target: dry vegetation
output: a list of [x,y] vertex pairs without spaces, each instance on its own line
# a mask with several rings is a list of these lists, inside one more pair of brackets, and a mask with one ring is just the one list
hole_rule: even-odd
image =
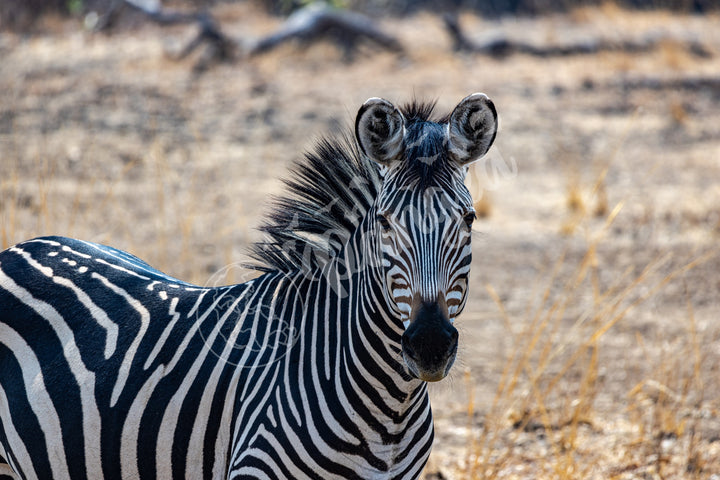
[[[631,13],[609,6],[540,19],[491,22],[467,15],[461,21],[476,38],[504,34],[543,44],[595,34],[612,38],[657,32],[665,38],[660,49],[639,55],[620,52],[548,59],[514,56],[504,60],[451,53],[439,19],[428,14],[383,21],[408,46],[406,57],[366,52],[350,65],[332,45],[286,46],[266,56],[215,67],[199,77],[191,72],[192,58],[178,64],[166,58],[165,51],[193,34],[181,28],[163,30],[151,25],[107,35],[83,33],[74,22],[47,19],[44,33],[28,37],[0,33],[0,246],[43,234],[65,234],[126,249],[176,277],[202,284],[224,266],[241,262],[270,195],[280,190],[279,179],[319,134],[349,122],[360,103],[372,95],[402,101],[412,97],[437,98],[443,111],[467,94],[482,89],[494,99],[501,116],[501,133],[488,159],[474,166],[468,181],[484,217],[478,221],[471,298],[461,323],[461,357],[450,379],[432,388],[437,437],[426,479],[720,479],[720,121],[720,33],[717,16],[693,17],[657,12]],[[221,7],[215,12],[229,34],[249,37],[271,31],[280,21],[244,5]],[[701,40],[714,57],[699,58],[683,46],[686,39]],[[227,281],[241,281],[248,273],[231,268]]]

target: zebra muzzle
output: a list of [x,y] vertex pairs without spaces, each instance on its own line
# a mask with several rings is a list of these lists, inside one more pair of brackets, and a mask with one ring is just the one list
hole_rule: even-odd
[[418,308],[417,314],[406,329],[401,339],[403,358],[410,372],[416,377],[425,381],[438,381],[446,376],[453,364],[456,357],[458,345],[458,331],[448,319],[446,312],[438,302],[423,302]]

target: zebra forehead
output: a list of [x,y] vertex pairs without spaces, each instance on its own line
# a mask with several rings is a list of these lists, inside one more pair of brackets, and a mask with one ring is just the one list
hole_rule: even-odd
[[432,187],[451,188],[463,181],[462,168],[450,160],[447,151],[447,140],[445,125],[438,123],[426,121],[418,121],[410,124],[407,128],[405,157],[403,162],[398,162],[395,175],[394,188],[406,187],[422,191]]
[[[460,178],[457,183],[439,182],[436,174],[432,183],[428,182],[423,188],[418,188],[418,184],[423,180],[416,178],[413,183],[402,186],[391,186],[382,192],[378,201],[378,210],[399,218],[408,214],[410,219],[418,220],[423,218],[452,216],[454,211],[465,210],[472,205],[472,196]],[[432,177],[428,176],[426,180]]]
[[442,125],[434,122],[417,122],[407,127],[406,140],[406,155],[409,160],[431,165],[441,157],[447,157],[446,153],[447,149],[447,138],[445,134],[445,130]]

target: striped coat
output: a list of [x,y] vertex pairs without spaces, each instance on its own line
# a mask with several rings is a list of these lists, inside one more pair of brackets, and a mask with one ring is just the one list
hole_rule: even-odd
[[[253,248],[261,276],[241,285],[208,288],[191,285],[167,276],[130,254],[105,246],[68,238],[48,237],[27,241],[0,253],[0,472],[12,478],[98,479],[207,478],[418,478],[427,459],[433,439],[432,417],[425,383],[445,377],[455,357],[458,337],[452,323],[466,301],[472,201],[462,183],[466,164],[488,151],[496,130],[495,107],[479,93],[462,101],[447,120],[430,121],[431,105],[412,105],[401,111],[385,101],[371,98],[358,113],[355,144],[343,139],[325,141],[295,169],[288,191],[264,228],[268,239]],[[434,229],[419,220],[434,217]]]

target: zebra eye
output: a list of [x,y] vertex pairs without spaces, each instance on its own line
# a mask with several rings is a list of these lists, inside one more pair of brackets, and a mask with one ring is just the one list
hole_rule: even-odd
[[376,218],[378,223],[380,226],[383,232],[386,233],[390,231],[391,230],[391,226],[389,221],[388,221],[387,217],[381,214],[378,214]]
[[472,228],[473,223],[476,218],[476,215],[474,211],[472,211],[464,215],[463,220],[466,225],[469,229]]

